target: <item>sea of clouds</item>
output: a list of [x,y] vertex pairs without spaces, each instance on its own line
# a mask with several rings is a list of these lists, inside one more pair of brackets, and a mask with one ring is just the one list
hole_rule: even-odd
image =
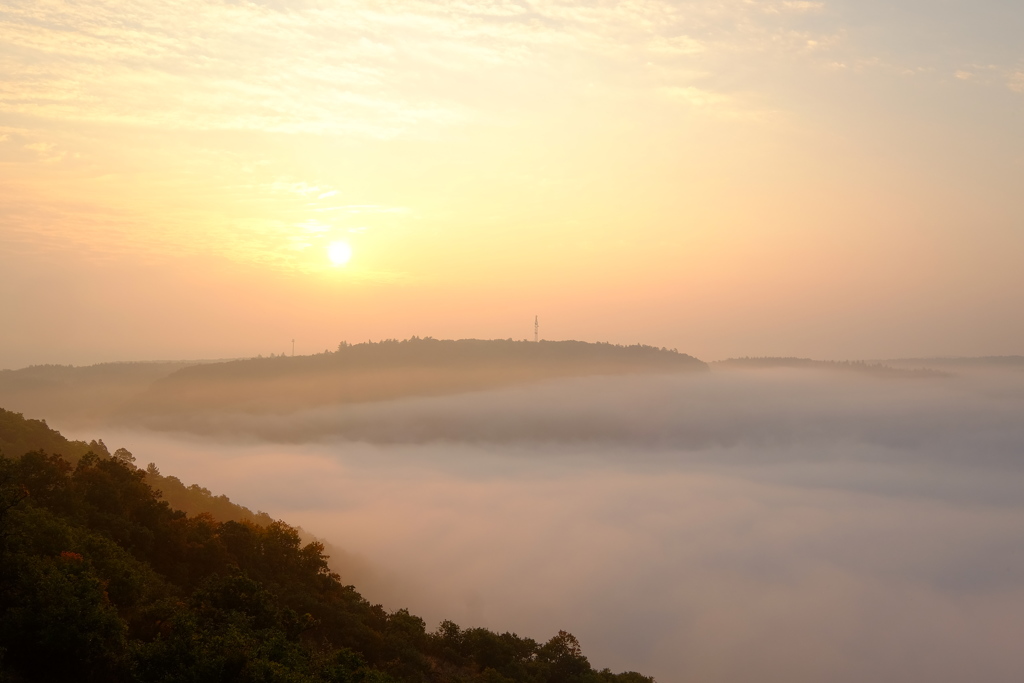
[[693,681],[780,683],[984,680],[993,683],[1024,680],[1020,635],[1024,630],[1024,371],[958,370],[948,377],[884,378],[817,369],[717,370],[705,374],[582,378],[486,392],[324,408],[288,415],[204,415],[166,432],[110,428],[100,434],[110,446],[127,446],[139,460],[304,528],[344,551],[334,557],[344,579],[389,609],[407,606],[434,627],[443,618],[544,639],[565,628],[578,636],[594,666],[652,674],[662,683]]

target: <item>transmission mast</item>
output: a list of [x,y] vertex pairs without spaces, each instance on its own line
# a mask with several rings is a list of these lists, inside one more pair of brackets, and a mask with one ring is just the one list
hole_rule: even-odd
[[539,317],[535,314],[534,333],[534,343],[539,342]]

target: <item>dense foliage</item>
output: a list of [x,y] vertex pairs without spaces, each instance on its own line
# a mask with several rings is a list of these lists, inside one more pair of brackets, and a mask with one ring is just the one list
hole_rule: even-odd
[[[191,516],[172,508],[148,482],[156,474],[136,468],[126,450],[108,455],[104,446],[77,457],[75,464],[60,455],[34,449],[18,457],[0,457],[0,681],[294,682],[383,683],[389,681],[577,683],[644,683],[652,680],[638,674],[593,670],[572,634],[561,632],[543,644],[528,638],[445,622],[429,633],[423,620],[405,610],[390,612],[369,603],[329,569],[320,543],[303,544],[297,530],[281,522],[219,521],[207,512]],[[74,443],[15,414],[0,410],[0,438],[6,444],[24,444],[39,436],[48,444]]]

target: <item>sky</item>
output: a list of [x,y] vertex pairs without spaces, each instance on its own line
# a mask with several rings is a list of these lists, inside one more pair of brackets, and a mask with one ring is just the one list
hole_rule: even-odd
[[388,338],[528,338],[536,314],[544,337],[673,347],[706,360],[745,355],[793,355],[832,359],[1015,354],[1024,349],[1024,277],[1018,264],[1024,249],[1024,134],[1024,6],[1017,2],[738,0],[599,2],[247,2],[94,0],[88,3],[7,0],[0,13],[0,367],[142,359],[227,358],[286,352],[311,353],[348,341]]

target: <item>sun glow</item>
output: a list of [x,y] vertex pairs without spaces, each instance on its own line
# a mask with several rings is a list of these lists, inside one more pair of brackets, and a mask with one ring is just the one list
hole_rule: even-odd
[[331,262],[336,266],[342,266],[348,263],[352,255],[352,250],[349,244],[341,241],[331,243],[328,247],[328,256]]

